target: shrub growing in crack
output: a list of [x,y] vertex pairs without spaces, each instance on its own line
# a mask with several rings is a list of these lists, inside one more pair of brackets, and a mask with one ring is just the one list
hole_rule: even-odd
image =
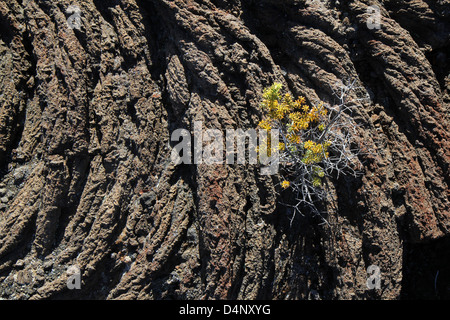
[[326,222],[322,216],[319,207],[326,200],[328,193],[324,185],[324,179],[331,177],[338,177],[343,174],[351,174],[357,177],[361,165],[359,161],[360,149],[355,147],[354,138],[356,134],[357,125],[349,115],[359,99],[350,99],[350,92],[356,89],[353,82],[346,85],[342,84],[334,93],[338,100],[338,104],[333,106],[320,102],[311,106],[306,103],[306,99],[302,97],[295,99],[288,93],[282,94],[282,87],[281,83],[275,83],[264,90],[263,95],[262,107],[266,115],[257,127],[264,130],[279,129],[280,141],[279,146],[272,146],[268,140],[269,150],[279,150],[282,181],[280,185],[282,189],[292,189],[296,198],[295,205],[290,205],[293,209],[291,224],[296,214],[309,209],[313,214],[317,214]]

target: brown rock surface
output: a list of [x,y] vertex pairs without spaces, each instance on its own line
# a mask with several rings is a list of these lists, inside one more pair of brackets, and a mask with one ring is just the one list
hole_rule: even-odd
[[[82,298],[87,299],[313,299],[382,299],[450,297],[450,267],[447,260],[450,246],[450,130],[450,0],[379,1],[225,0],[90,0],[84,1],[0,0],[0,184],[0,297],[6,299]],[[352,117],[360,126],[358,140],[375,152],[361,157],[365,167],[361,178],[342,177],[328,183],[333,191],[325,213],[329,226],[308,215],[296,217],[290,226],[290,211],[281,203],[291,201],[288,194],[279,195],[278,176],[261,176],[257,166],[172,165],[170,135],[177,128],[193,129],[193,122],[201,120],[207,128],[254,128],[261,117],[259,106],[262,90],[276,80],[283,83],[293,95],[303,95],[310,101],[334,102],[331,88],[337,81],[353,79],[371,99],[359,103]],[[367,267],[374,264],[381,268],[382,290],[366,290]],[[367,6],[376,4],[381,8],[381,30],[367,28]],[[67,289],[68,267],[77,265],[81,274],[81,290]],[[81,28],[70,28],[67,21],[74,17],[69,5],[80,7]]]

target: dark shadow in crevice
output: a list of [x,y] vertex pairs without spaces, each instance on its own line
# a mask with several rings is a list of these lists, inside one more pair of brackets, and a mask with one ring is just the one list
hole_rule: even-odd
[[448,90],[450,94],[450,90],[447,88],[446,81],[446,77],[448,77],[450,73],[450,43],[449,45],[432,51],[426,54],[426,55],[432,66],[433,70],[440,85],[441,91],[444,92]]
[[401,299],[408,300],[450,300],[450,266],[448,262],[448,254],[450,251],[450,236],[446,237],[424,243],[417,243],[405,242],[404,246],[403,269]]

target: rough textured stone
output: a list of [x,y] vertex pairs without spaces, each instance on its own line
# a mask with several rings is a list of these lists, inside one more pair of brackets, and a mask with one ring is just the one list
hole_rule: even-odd
[[[0,181],[14,193],[0,213],[0,298],[21,299],[95,298],[100,299],[228,299],[357,299],[449,296],[450,269],[446,262],[450,229],[449,176],[450,2],[446,0],[382,1],[331,1],[151,0],[89,1],[0,0]],[[354,78],[363,95],[369,94],[370,100],[360,102],[352,116],[360,126],[358,142],[374,151],[360,159],[365,165],[362,178],[342,177],[328,183],[331,193],[324,225],[306,213],[290,223],[290,212],[283,203],[291,201],[288,194],[277,195],[279,176],[263,177],[255,166],[171,165],[170,133],[179,127],[193,131],[193,122],[201,120],[207,128],[254,128],[262,116],[259,104],[263,88],[278,80],[294,95],[304,95],[311,103],[320,99],[333,104],[332,84]],[[373,264],[382,268],[382,290],[366,290],[367,267]],[[380,30],[366,28],[368,5],[380,4],[382,17]],[[82,290],[67,290],[69,267],[78,266],[82,280]],[[67,22],[73,13],[66,10],[71,5],[80,6],[81,28],[70,29]],[[21,271],[14,267],[17,261],[24,261]],[[434,289],[437,269],[440,281]]]

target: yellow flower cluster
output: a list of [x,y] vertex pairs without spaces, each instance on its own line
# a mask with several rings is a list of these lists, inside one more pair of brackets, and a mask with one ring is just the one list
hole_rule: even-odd
[[[327,130],[328,116],[328,111],[322,102],[314,106],[307,106],[305,97],[300,97],[294,100],[290,94],[281,94],[282,85],[278,83],[274,83],[273,85],[265,89],[263,95],[262,107],[266,112],[266,118],[259,122],[258,128],[265,130],[279,129],[285,140],[277,145],[272,146],[270,139],[267,141],[268,153],[279,151],[286,152],[291,156],[298,156],[304,164],[311,165],[311,170],[315,170],[312,174],[313,182],[314,186],[320,186],[325,173],[320,167],[320,163],[329,156],[328,149],[332,143],[326,142],[317,142],[318,137],[316,129],[321,132]],[[289,188],[291,184],[289,181],[283,181],[281,185],[283,189]],[[303,141],[307,136],[309,140]]]
[[292,122],[291,126],[291,130],[296,131],[304,130],[308,129],[310,122],[308,118],[308,114],[307,114],[300,112],[296,112],[289,114],[289,118]]
[[269,114],[269,118],[276,120],[280,120],[284,118],[290,111],[291,105],[290,107],[290,103],[285,100],[281,102],[281,103],[277,101],[271,102],[265,102],[268,107],[269,111],[268,116]]
[[282,87],[282,85],[278,83],[274,83],[271,87],[266,88],[263,93],[263,100],[262,104],[263,108],[265,108],[269,109],[269,111],[276,109],[278,105],[278,101],[280,100],[280,91]]
[[259,122],[258,127],[264,130],[266,130],[270,131],[272,128],[272,127],[271,123],[267,120],[263,120]]
[[306,99],[303,97],[298,98],[296,101],[293,100],[290,94],[286,93],[282,99],[280,92],[282,85],[278,83],[276,83],[265,90],[263,94],[263,98],[262,107],[268,110],[268,115],[270,119],[275,120],[283,120],[286,116],[291,114],[295,110],[299,110],[306,114],[309,110],[309,106],[305,105]]
[[280,91],[283,85],[276,83],[264,90],[263,97],[262,107],[268,110],[268,120],[261,122],[259,127],[263,129],[268,129],[269,127],[268,122],[279,120],[284,120],[287,115],[291,123],[291,130],[297,131],[309,129],[311,123],[320,121],[322,117],[327,116],[327,110],[322,103],[311,108],[306,103],[306,97],[299,97],[295,102],[289,93],[285,94],[282,98]]
[[305,156],[302,161],[306,164],[310,164],[319,163],[325,159],[329,157],[329,153],[327,150],[330,145],[332,145],[328,142],[322,143],[317,143],[310,140],[309,140],[304,143],[304,149],[306,150],[305,155]]
[[[314,107],[310,109],[305,105],[301,107],[302,111],[298,112],[294,112],[289,114],[289,119],[292,121],[291,128],[294,131],[306,130],[310,127],[311,123],[315,123],[320,121],[321,117],[326,116],[328,111],[324,108],[322,104]],[[318,125],[323,127],[324,129],[323,124]]]
[[304,143],[304,147],[306,150],[310,150],[314,153],[323,153],[325,148],[324,149],[325,145],[326,144],[322,144],[314,142],[310,140],[309,140]]
[[293,134],[289,134],[288,133],[287,138],[290,143],[296,144],[300,144],[301,142],[301,137],[299,135]]
[[287,189],[290,185],[290,182],[285,180],[285,182],[284,180],[281,184],[281,186],[283,189]]

